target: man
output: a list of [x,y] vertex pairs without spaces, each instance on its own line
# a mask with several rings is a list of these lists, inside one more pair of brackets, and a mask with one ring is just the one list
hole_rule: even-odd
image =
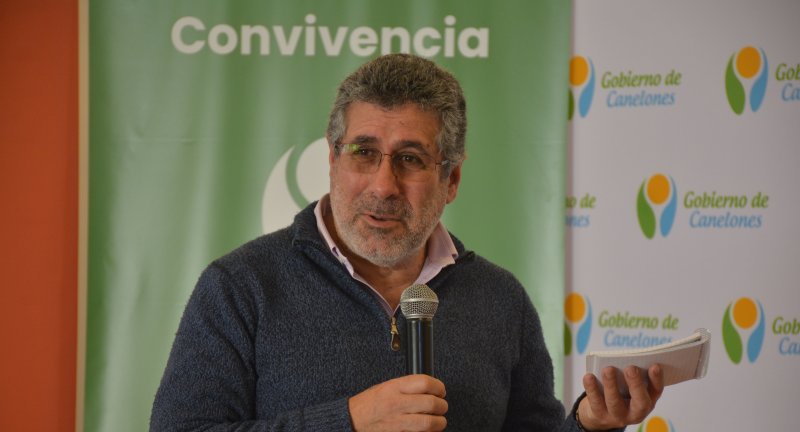
[[[151,430],[332,431],[496,431],[606,430],[642,421],[653,408],[663,388],[660,368],[651,367],[647,385],[634,367],[624,372],[632,397],[623,399],[617,389],[615,370],[603,371],[603,390],[591,374],[583,379],[586,392],[568,416],[553,393],[552,365],[543,340],[539,319],[519,282],[509,273],[468,250],[438,222],[445,206],[456,198],[461,175],[466,127],[466,105],[458,81],[429,61],[406,54],[383,55],[361,67],[342,82],[328,123],[330,194],[300,212],[291,226],[253,241],[211,264],[202,275],[184,313],[152,413]],[[404,319],[397,311],[402,290],[415,283],[427,283],[440,297],[435,330],[435,378],[425,375],[404,376],[405,363],[398,331]],[[473,326],[476,315],[481,317],[481,326]]]

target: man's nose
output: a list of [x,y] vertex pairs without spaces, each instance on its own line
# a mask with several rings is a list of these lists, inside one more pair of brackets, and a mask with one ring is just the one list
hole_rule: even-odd
[[373,175],[370,186],[377,195],[382,197],[386,197],[398,194],[400,191],[400,178],[396,173],[393,164],[392,156],[384,154],[380,161],[376,171]]

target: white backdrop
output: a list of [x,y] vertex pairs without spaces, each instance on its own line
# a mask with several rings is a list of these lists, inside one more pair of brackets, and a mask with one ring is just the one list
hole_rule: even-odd
[[595,350],[635,348],[688,335],[701,326],[712,331],[711,364],[706,378],[669,387],[653,414],[634,430],[647,432],[797,430],[793,420],[800,391],[800,232],[798,225],[800,172],[800,2],[791,0],[758,2],[737,0],[646,2],[575,0],[570,92],[573,99],[567,208],[568,258],[567,270],[565,400],[570,401],[582,390],[580,379],[585,371],[585,353]]

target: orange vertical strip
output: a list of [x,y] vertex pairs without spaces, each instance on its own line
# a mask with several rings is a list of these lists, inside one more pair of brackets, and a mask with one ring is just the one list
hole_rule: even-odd
[[88,282],[88,251],[89,147],[89,0],[78,0],[78,141],[78,236],[77,303],[76,385],[75,398],[75,432],[84,432],[86,333]]
[[0,431],[69,431],[75,428],[77,292],[78,160],[78,1],[43,0],[38,2],[8,1],[0,3],[0,100],[0,199],[1,274],[0,291],[0,384]]

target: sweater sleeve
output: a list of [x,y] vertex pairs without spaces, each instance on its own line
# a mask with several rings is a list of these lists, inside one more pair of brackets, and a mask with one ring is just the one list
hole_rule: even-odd
[[[507,412],[503,430],[508,431],[534,430],[539,431],[557,431],[564,421],[564,407],[554,395],[554,382],[552,361],[545,344],[539,319],[528,297],[524,295],[520,300],[521,306],[519,344],[519,358],[511,376],[511,387]],[[560,429],[567,431],[572,429]]]
[[150,422],[150,431],[238,431],[352,431],[346,397],[282,413],[270,420],[257,420],[256,393],[255,337],[258,323],[255,294],[237,285],[235,279],[222,268],[212,264],[202,275],[186,307],[175,338],[167,365],[154,401]]
[[[546,347],[538,315],[526,295],[522,317],[522,334],[520,338],[520,359],[512,374],[512,385],[507,416],[503,429],[505,431],[519,431],[524,430],[570,432],[585,432],[578,424],[575,417],[575,411],[583,396],[579,397],[566,417],[562,403],[555,398],[552,360]],[[626,428],[621,428],[608,432],[623,432]]]

